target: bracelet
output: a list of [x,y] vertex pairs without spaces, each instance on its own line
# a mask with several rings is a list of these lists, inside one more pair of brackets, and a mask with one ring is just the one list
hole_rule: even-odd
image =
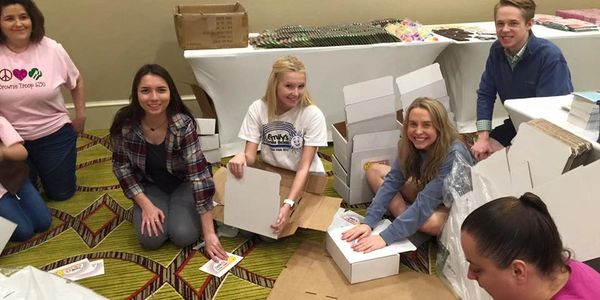
[[294,206],[295,202],[294,200],[290,199],[286,199],[282,202],[285,204],[288,204],[290,207],[291,208]]

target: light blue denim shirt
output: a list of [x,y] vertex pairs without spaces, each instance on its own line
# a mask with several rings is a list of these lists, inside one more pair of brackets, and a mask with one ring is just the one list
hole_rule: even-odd
[[[451,146],[445,160],[441,164],[438,174],[433,180],[426,184],[423,190],[419,192],[413,204],[409,205],[405,211],[396,218],[389,227],[380,233],[387,245],[408,237],[415,233],[433,213],[442,202],[443,182],[446,177],[451,171],[456,155],[461,155],[465,161],[472,165],[473,163],[470,153],[462,141],[456,140]],[[368,209],[364,222],[372,228],[379,222],[387,211],[390,202],[407,180],[406,179],[400,168],[399,161],[395,160],[390,172],[384,177],[384,182],[376,194],[371,204]]]

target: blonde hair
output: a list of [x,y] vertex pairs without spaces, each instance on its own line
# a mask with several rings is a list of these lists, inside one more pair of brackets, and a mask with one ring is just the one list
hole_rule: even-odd
[[[281,79],[284,73],[291,72],[298,72],[305,75],[305,82],[306,80],[306,70],[304,64],[296,56],[285,56],[277,59],[273,64],[271,73],[269,77],[265,94],[262,99],[267,103],[268,111],[268,117],[269,121],[274,120],[277,109],[277,86]],[[310,96],[307,89],[304,89],[303,98],[300,103],[304,107],[314,104]]]
[[[440,166],[445,159],[449,150],[454,140],[458,139],[458,132],[448,117],[448,113],[442,104],[438,101],[434,99],[421,97],[414,100],[405,113],[403,135],[399,143],[398,149],[400,166],[406,178],[413,178],[417,184],[419,191],[423,189],[425,185],[436,177],[439,171]],[[408,137],[408,125],[410,113],[414,108],[420,108],[426,110],[429,114],[434,127],[437,133],[437,138],[431,146],[426,157],[426,161],[423,162],[420,154]]]

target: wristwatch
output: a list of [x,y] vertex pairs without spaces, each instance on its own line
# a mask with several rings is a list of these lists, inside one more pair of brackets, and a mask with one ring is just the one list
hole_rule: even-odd
[[294,206],[295,202],[294,200],[290,199],[286,199],[282,202],[285,204],[288,204],[290,207],[291,208]]

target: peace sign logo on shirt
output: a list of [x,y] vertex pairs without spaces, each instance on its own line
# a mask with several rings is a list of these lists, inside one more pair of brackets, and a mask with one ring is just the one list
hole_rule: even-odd
[[0,80],[5,81],[9,81],[11,80],[13,76],[12,72],[8,69],[1,69],[0,72]]

